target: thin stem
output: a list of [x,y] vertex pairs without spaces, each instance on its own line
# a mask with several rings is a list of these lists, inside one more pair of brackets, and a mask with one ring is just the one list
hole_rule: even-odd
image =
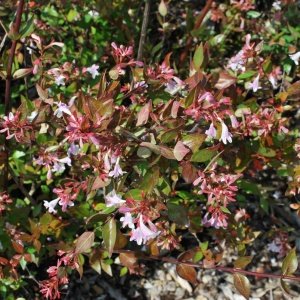
[[[15,55],[15,52],[17,44],[17,40],[13,40],[12,43],[8,59],[5,89],[5,94],[4,107],[5,115],[8,115],[10,111],[11,103],[11,90],[12,72],[12,68]],[[16,19],[11,28],[13,29],[14,34],[18,35],[20,29],[23,10],[24,8],[24,4],[25,0],[19,0],[16,15]],[[1,181],[1,189],[5,190],[6,188],[7,190],[8,177],[9,159],[7,150],[6,149],[6,154],[5,163],[2,175],[3,177]],[[5,147],[7,148],[8,144],[7,140],[5,140]]]
[[146,37],[148,25],[150,10],[150,1],[152,0],[146,0],[145,3],[145,5],[143,19],[142,25],[140,38],[139,43],[137,59],[139,61],[141,61],[143,57],[143,51]]
[[[196,20],[194,27],[194,30],[197,30],[201,25],[205,17],[209,11],[212,5],[213,1],[214,0],[207,0],[207,1],[204,7]],[[192,44],[193,38],[192,36],[189,36],[188,40],[187,40],[185,48],[180,57],[180,63],[183,63],[185,60],[187,56],[189,50]]]
[[261,278],[262,278],[285,279],[300,282],[300,277],[298,276],[283,275],[266,273],[250,271],[248,271],[236,268],[231,267],[219,266],[205,267],[204,264],[200,263],[194,263],[187,261],[180,261],[174,258],[168,257],[162,257],[150,255],[146,256],[142,253],[129,250],[114,250],[113,253],[126,253],[135,254],[139,259],[144,260],[154,260],[161,261],[173,264],[180,265],[180,264],[192,267],[199,268],[206,270],[216,270],[229,273],[238,273]]

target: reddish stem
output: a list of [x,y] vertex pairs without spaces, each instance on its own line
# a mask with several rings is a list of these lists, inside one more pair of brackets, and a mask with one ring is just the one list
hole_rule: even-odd
[[[5,94],[4,107],[5,115],[8,115],[10,111],[11,103],[11,90],[12,72],[12,68],[15,55],[15,52],[17,44],[17,40],[13,40],[12,43],[10,50],[8,59],[7,68]],[[16,19],[12,26],[12,30],[15,35],[18,35],[19,33],[24,5],[25,0],[19,0],[18,6],[17,8]],[[9,151],[5,150],[6,154],[5,161],[5,165],[3,171],[3,182],[1,182],[3,185],[2,189],[3,187],[4,191],[7,187],[8,179],[8,165],[9,163],[8,152]],[[7,149],[7,142],[5,139],[5,145]]]
[[260,272],[248,271],[242,269],[230,267],[220,266],[204,267],[203,263],[194,263],[187,261],[180,261],[174,258],[166,257],[153,256],[153,255],[146,256],[142,253],[129,250],[115,250],[112,252],[117,253],[126,253],[135,254],[139,259],[146,260],[154,260],[166,262],[178,265],[180,264],[202,269],[211,270],[216,270],[229,273],[238,273],[261,278],[262,278],[285,279],[300,282],[300,277],[298,276],[283,275],[277,274],[264,273]]
[[[205,17],[209,11],[213,2],[213,0],[208,0],[205,5],[201,12],[196,20],[194,27],[194,30],[197,30],[201,25]],[[187,56],[188,52],[192,45],[193,37],[191,36],[188,37],[185,48],[181,55],[179,60],[180,64],[184,62]]]

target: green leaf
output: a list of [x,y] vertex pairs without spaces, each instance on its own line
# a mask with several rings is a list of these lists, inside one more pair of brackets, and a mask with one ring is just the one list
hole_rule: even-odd
[[172,221],[181,226],[185,226],[188,225],[188,213],[186,207],[173,203],[169,201],[167,204],[168,212],[168,218]]
[[192,155],[191,160],[193,162],[205,162],[209,160],[215,156],[216,155],[216,151],[209,149],[203,149],[196,152]]
[[200,147],[206,138],[206,136],[205,134],[195,133],[191,133],[193,134],[189,134],[183,137],[183,143],[192,150],[193,153],[197,151]]
[[297,270],[298,266],[298,262],[296,254],[296,251],[294,247],[293,250],[292,248],[284,259],[282,265],[282,271],[283,275],[291,275]]
[[34,16],[32,15],[28,21],[26,23],[25,27],[21,28],[20,33],[20,38],[24,38],[28,36],[33,32],[35,28],[33,27],[35,27],[34,20]]
[[258,153],[266,157],[275,157],[276,155],[276,151],[270,148],[265,148],[267,147],[260,146],[258,150]]
[[247,299],[249,299],[250,293],[250,283],[247,277],[241,274],[237,273],[236,272],[233,276],[234,285],[240,294],[246,298]]
[[114,218],[110,218],[108,222],[103,226],[103,232],[102,232],[104,244],[109,253],[110,257],[111,256],[116,240],[117,231],[116,230],[116,222]]
[[72,9],[68,12],[67,17],[67,21],[70,22],[74,21],[76,18],[78,14],[78,12],[76,10]]
[[250,71],[247,71],[241,74],[237,77],[239,80],[242,79],[246,79],[254,76],[257,72],[252,70],[248,70]]
[[249,11],[247,12],[247,16],[248,16],[252,18],[256,18],[260,17],[261,13],[257,11]]
[[153,167],[152,169],[148,170],[140,186],[140,189],[144,191],[146,193],[150,193],[158,183],[159,181],[159,168],[157,167]]
[[198,70],[201,66],[204,60],[204,52],[203,45],[201,42],[200,46],[198,46],[194,54],[193,58],[193,62],[196,70]]
[[92,232],[86,231],[88,232],[84,232],[77,240],[75,248],[75,253],[81,253],[85,252],[90,249],[92,245],[94,242],[95,235],[94,232]]
[[142,190],[138,189],[131,189],[133,190],[129,190],[125,195],[125,198],[131,198],[135,200],[141,200],[143,199],[142,194]]
[[242,256],[244,257],[239,257],[234,263],[234,268],[238,268],[243,269],[250,263],[251,263],[253,257],[251,256]]

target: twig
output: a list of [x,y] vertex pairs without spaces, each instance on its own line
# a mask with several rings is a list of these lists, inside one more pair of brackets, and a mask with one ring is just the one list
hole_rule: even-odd
[[[195,30],[199,29],[205,17],[209,11],[213,2],[213,0],[207,0],[207,1],[204,7],[196,20],[194,27],[194,31]],[[192,36],[189,36],[188,40],[187,40],[185,48],[181,55],[179,60],[180,62],[180,64],[184,62],[187,56],[189,50],[192,44],[193,38]]]
[[146,0],[145,3],[145,5],[143,19],[142,25],[140,38],[139,43],[137,59],[139,61],[141,61],[143,57],[143,50],[145,42],[147,31],[149,18],[150,10],[150,4],[151,0]]
[[[6,114],[7,116],[10,111],[11,101],[11,91],[12,71],[12,67],[14,59],[16,47],[17,45],[17,40],[13,40],[12,43],[10,50],[7,66],[6,82],[5,86],[5,97],[4,104],[5,116]],[[20,29],[23,10],[24,8],[24,4],[25,0],[19,0],[19,1],[16,14],[16,19],[11,28],[13,29],[14,34],[18,34]],[[9,158],[7,153],[3,170],[3,187],[0,187],[4,190],[7,188],[8,178]],[[5,141],[5,145],[7,148],[8,144],[7,140],[5,140]]]
[[296,281],[300,282],[300,276],[281,275],[277,274],[264,273],[260,272],[248,271],[242,269],[230,267],[220,266],[205,267],[203,263],[194,263],[187,261],[181,261],[174,258],[168,257],[162,257],[150,255],[144,255],[143,253],[129,250],[114,250],[113,253],[126,253],[135,254],[138,259],[145,260],[154,260],[161,261],[173,264],[180,265],[180,264],[192,267],[199,268],[206,270],[216,270],[228,273],[238,273],[247,275],[255,277],[263,278],[284,279],[289,280]]
[[[5,98],[5,112],[6,116],[8,114],[10,110],[11,90],[12,71],[12,67],[14,59],[15,52],[17,44],[17,40],[13,40],[12,43],[8,60],[7,69],[6,81]],[[19,32],[24,5],[24,0],[19,0],[16,17],[16,20],[12,27],[16,36]]]
[[8,170],[11,176],[15,182],[19,189],[23,194],[31,203],[35,205],[36,203],[35,199],[31,196],[24,186],[23,184],[14,173],[13,169],[8,165]]

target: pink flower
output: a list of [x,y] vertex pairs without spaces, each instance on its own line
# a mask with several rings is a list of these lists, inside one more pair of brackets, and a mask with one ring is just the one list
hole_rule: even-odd
[[138,223],[138,227],[136,229],[132,230],[130,241],[136,241],[138,245],[144,244],[151,239],[155,238],[160,232],[159,232],[153,223],[149,220],[147,222],[150,228],[147,227],[143,222],[143,217],[144,216],[140,215]]
[[230,143],[232,143],[232,135],[229,131],[227,126],[226,125],[223,121],[221,121],[222,129],[222,131],[220,141],[223,140],[221,141],[225,144],[227,144],[227,140]]
[[239,127],[239,123],[234,115],[230,115],[231,124],[233,128],[238,128]]
[[227,222],[227,218],[228,218],[223,212],[218,209],[215,209],[215,210],[212,214],[210,219],[208,219],[209,212],[207,212],[203,218],[202,222],[205,227],[214,227],[217,229],[221,228],[226,228],[228,224]]
[[122,205],[122,204],[126,202],[126,200],[124,200],[117,195],[114,189],[110,193],[105,196],[105,200],[107,208],[108,207],[116,206],[118,207]]
[[208,137],[213,138],[215,138],[217,134],[216,130],[213,124],[213,121],[210,125],[209,129],[205,131],[205,133]]
[[135,229],[135,225],[134,225],[132,216],[130,212],[126,212],[124,216],[125,217],[121,217],[120,220],[122,223],[122,228],[126,227],[127,226],[132,229]]

